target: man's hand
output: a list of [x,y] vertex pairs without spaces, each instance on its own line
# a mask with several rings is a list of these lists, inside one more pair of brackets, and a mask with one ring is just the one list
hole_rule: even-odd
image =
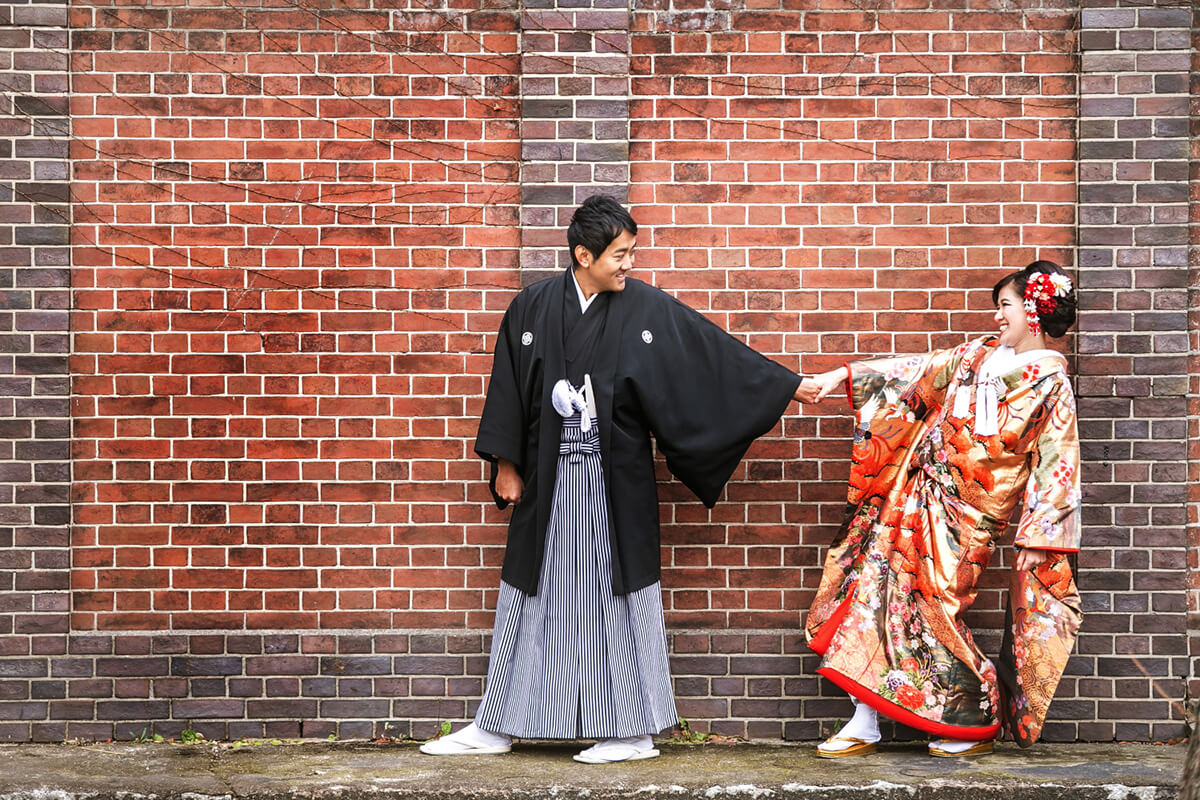
[[501,457],[498,461],[498,469],[495,484],[497,494],[501,499],[514,504],[519,503],[523,494],[524,485],[522,479],[513,463]]
[[816,402],[819,388],[815,381],[811,378],[803,378],[793,396],[795,400],[801,403],[811,403]]
[[1018,548],[1016,567],[1019,571],[1033,570],[1041,566],[1044,562],[1048,560],[1049,554],[1046,550],[1023,548]]

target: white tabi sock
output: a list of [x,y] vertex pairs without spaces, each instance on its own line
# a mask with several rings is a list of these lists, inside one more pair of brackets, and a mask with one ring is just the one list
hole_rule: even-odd
[[511,738],[506,735],[489,732],[481,729],[473,722],[458,731],[435,740],[427,741],[418,748],[423,754],[439,756],[507,752],[511,744]]
[[653,741],[650,735],[608,739],[582,751],[573,758],[583,763],[596,764],[641,760],[659,756],[659,751],[653,747]]
[[819,749],[829,752],[833,752],[847,748],[855,743],[843,739],[856,739],[868,742],[878,742],[881,737],[878,726],[878,719],[876,711],[865,703],[852,699],[856,706],[854,715],[835,735],[839,738],[819,744]]
[[977,740],[938,739],[930,742],[930,748],[936,748],[948,753],[962,753],[971,748],[981,743]]
[[471,723],[453,735],[461,740],[474,746],[488,747],[506,745],[511,744],[512,739],[508,735],[490,732],[478,727],[475,723]]
[[643,736],[607,739],[594,746],[598,749],[605,749],[611,746],[625,745],[630,746],[639,751],[646,751],[653,748],[653,741],[650,735]]

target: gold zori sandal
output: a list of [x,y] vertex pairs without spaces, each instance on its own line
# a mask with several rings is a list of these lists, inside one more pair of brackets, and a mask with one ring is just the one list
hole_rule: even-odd
[[994,749],[994,740],[979,741],[964,750],[954,751],[946,749],[941,746],[942,742],[938,740],[929,743],[929,755],[936,757],[954,757],[980,755],[992,753]]
[[878,743],[871,741],[867,741],[853,737],[846,737],[835,734],[825,741],[824,744],[836,742],[852,742],[849,746],[835,750],[822,750],[819,745],[815,755],[824,758],[838,758],[864,755],[876,752]]

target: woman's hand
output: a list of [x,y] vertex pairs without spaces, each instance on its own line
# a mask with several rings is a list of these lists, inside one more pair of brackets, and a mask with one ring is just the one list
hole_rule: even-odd
[[501,499],[514,504],[519,503],[523,494],[523,481],[514,464],[506,459],[500,458],[498,462],[498,469],[495,483],[496,493]]
[[843,387],[847,378],[847,371],[845,367],[839,367],[839,368],[823,373],[812,378],[816,385],[817,391],[815,402],[820,402],[827,396],[836,389]]
[[1049,554],[1046,550],[1024,548],[1018,548],[1016,568],[1022,571],[1031,571],[1036,569],[1048,560]]

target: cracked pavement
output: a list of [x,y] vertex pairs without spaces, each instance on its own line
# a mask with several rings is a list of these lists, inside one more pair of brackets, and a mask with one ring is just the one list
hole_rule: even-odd
[[815,800],[853,798],[1077,800],[1162,800],[1176,799],[1186,753],[1186,745],[1100,744],[1040,744],[1026,751],[1002,742],[991,756],[934,760],[926,755],[924,742],[884,743],[875,755],[843,760],[817,759],[813,745],[750,744],[687,746],[664,742],[660,759],[599,766],[581,765],[570,758],[581,746],[558,743],[518,743],[510,755],[433,758],[419,754],[414,743],[336,742],[263,743],[255,744],[127,744],[0,745],[0,800],[277,800],[303,798],[318,800],[451,800],[492,800],[540,798],[604,800],[622,798],[689,800]]

